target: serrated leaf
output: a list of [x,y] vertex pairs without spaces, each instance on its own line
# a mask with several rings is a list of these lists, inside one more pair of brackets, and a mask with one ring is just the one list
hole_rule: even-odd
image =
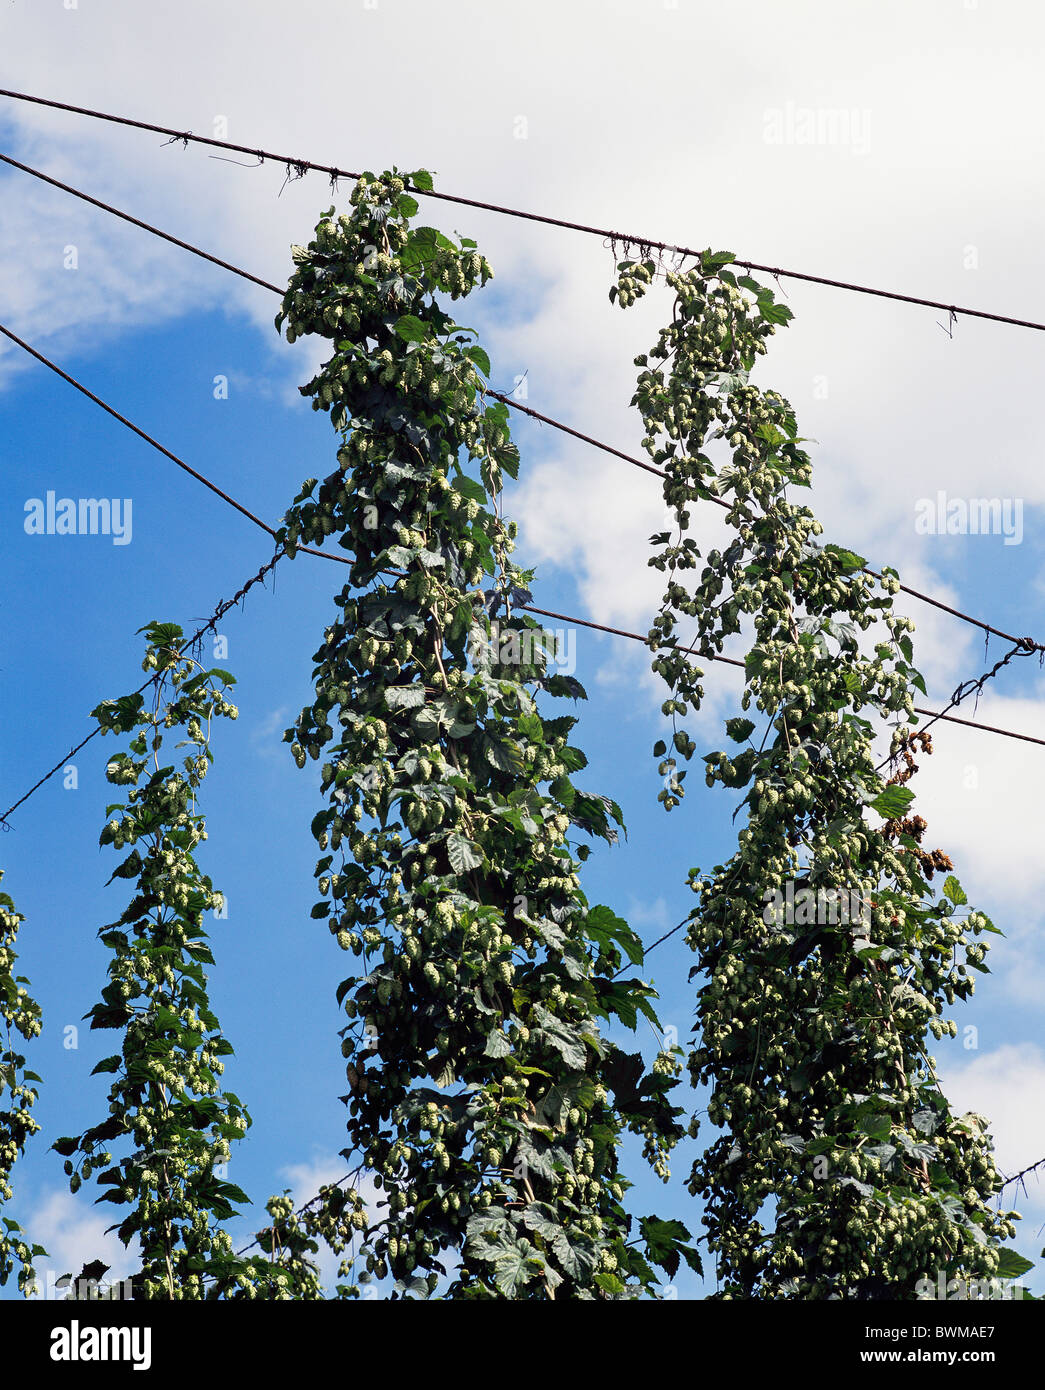
[[403,315],[395,322],[394,329],[399,337],[408,342],[420,342],[426,339],[428,332],[427,326],[424,321],[414,315]]
[[866,559],[852,551],[832,543],[823,546],[824,551],[834,556],[842,573],[851,573],[861,570],[867,563]]
[[494,1028],[487,1036],[486,1045],[484,1049],[484,1055],[494,1058],[499,1058],[509,1055],[511,1051],[511,1045],[505,1033],[499,1028]]
[[726,732],[731,739],[737,742],[744,742],[748,740],[756,727],[753,721],[739,717],[727,720],[725,724]]
[[491,371],[491,364],[488,354],[480,347],[476,346],[472,346],[465,350],[464,355],[470,360],[489,378]]
[[454,480],[452,488],[467,499],[476,501],[481,504],[488,500],[488,496],[482,485],[474,479],[462,474]]
[[595,1275],[595,1283],[606,1292],[612,1295],[618,1295],[624,1293],[626,1287],[618,1277],[607,1271],[603,1271]]
[[955,875],[948,875],[943,885],[943,893],[955,905],[967,905],[968,899]]
[[900,819],[914,800],[914,793],[907,788],[893,785],[888,786],[869,803],[872,808],[886,820]]
[[457,875],[461,875],[482,866],[483,856],[477,845],[470,840],[458,834],[450,834],[447,839],[447,852],[453,872]]
[[585,928],[588,935],[606,950],[614,942],[623,948],[632,964],[641,964],[644,958],[644,950],[641,940],[625,920],[621,918],[606,905],[598,905],[590,909],[585,919]]
[[513,1246],[503,1251],[494,1262],[494,1280],[498,1288],[509,1298],[516,1298],[525,1286],[541,1275],[544,1265],[535,1248],[528,1241],[517,1241]]
[[1002,1248],[998,1251],[1000,1262],[996,1272],[997,1277],[1003,1279],[1016,1279],[1034,1267],[1034,1262],[1027,1259],[1016,1251],[1008,1248]]
[[390,708],[417,708],[425,704],[425,694],[423,685],[418,684],[407,686],[395,686],[387,687],[384,692],[385,703]]
[[864,1116],[859,1120],[858,1127],[859,1131],[873,1139],[885,1141],[890,1137],[892,1130],[892,1124],[889,1115],[872,1113]]

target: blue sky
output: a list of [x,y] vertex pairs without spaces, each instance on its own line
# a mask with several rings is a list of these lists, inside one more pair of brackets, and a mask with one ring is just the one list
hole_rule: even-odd
[[[332,31],[309,89],[270,95],[248,79],[289,42],[279,5],[259,4],[252,34],[194,0],[184,8],[212,33],[203,51],[163,30],[167,60],[145,82],[139,62],[116,68],[106,37],[119,22],[128,54],[154,54],[158,21],[120,2],[44,17],[16,4],[0,20],[0,84],[208,133],[221,115],[232,139],[361,167],[433,167],[451,191],[1028,317],[1045,316],[1031,275],[1044,209],[1021,192],[1023,167],[1037,167],[1040,122],[1018,80],[1026,60],[992,18],[939,3],[929,18],[883,3],[859,54],[829,6],[807,4],[809,41],[801,54],[769,4],[738,6],[755,22],[742,41],[707,30],[707,4],[598,6],[632,31],[633,68],[586,3],[565,17],[539,2],[520,25],[461,2],[453,34],[417,5],[383,2],[375,14],[308,2],[299,13]],[[1038,410],[1043,335],[963,320],[951,340],[927,311],[784,281],[796,322],[777,338],[757,377],[792,399],[815,464],[814,504],[837,541],[1008,631],[1045,638]],[[8,805],[90,729],[89,709],[142,683],[140,626],[155,618],[193,628],[272,556],[267,537],[55,377],[0,348],[0,580],[7,637],[0,666],[3,804]],[[280,735],[308,697],[311,661],[342,579],[332,565],[304,556],[285,562],[221,622],[241,718],[218,729],[203,799],[211,836],[200,858],[229,902],[229,919],[215,924],[212,998],[237,1055],[226,1076],[256,1120],[228,1174],[256,1200],[289,1185],[300,1200],[343,1169],[342,1068],[334,991],[345,960],[311,909],[317,764],[298,772]],[[272,326],[275,298],[7,170],[0,179],[0,319],[273,525],[305,479],[333,468],[335,435],[294,389],[312,373],[310,348],[282,345]],[[989,1115],[1006,1173],[1045,1156],[1045,1063],[1040,1016],[1044,874],[1035,772],[1045,750],[948,725],[918,778],[919,809],[971,895],[1002,929],[974,1001],[954,1016],[978,1029],[977,1048],[935,1047],[954,1103]],[[88,1073],[112,1042],[80,1022],[103,985],[107,954],[94,935],[126,905],[125,886],[104,886],[117,858],[96,844],[111,793],[102,773],[115,743],[97,738],[76,756],[77,789],[56,776],[17,811],[0,843],[3,886],[24,914],[20,960],[44,1009],[45,1031],[34,1052],[44,1132],[16,1168],[16,1212],[60,1261],[92,1257],[104,1224],[85,1191],[72,1199],[48,1140],[98,1119],[107,1084]],[[528,404],[635,453],[642,427],[629,409],[634,354],[650,344],[669,303],[662,290],[625,316],[606,302],[613,257],[596,240],[430,203],[427,219],[478,239],[498,277],[467,306],[504,390],[526,372]],[[147,137],[0,101],[0,147],[279,283],[332,195],[319,175],[286,186],[274,167],[248,172]],[[637,645],[577,629],[577,674],[590,693],[575,739],[591,760],[583,784],[622,803],[629,839],[592,854],[583,885],[653,941],[688,912],[687,868],[718,863],[735,845],[729,797],[696,783],[680,810],[664,815],[650,746],[661,735],[660,692]],[[538,605],[642,631],[657,597],[646,541],[662,515],[655,479],[520,419],[523,471],[507,502],[521,525],[520,556],[538,565]],[[432,65],[404,54],[403,97],[381,121],[346,119],[332,52],[376,56],[409,24]],[[1002,655],[963,625],[911,601],[932,708]],[[1023,539],[916,534],[915,506],[938,491],[1021,499]],[[133,537],[25,535],[24,503],[51,490],[59,496],[132,499]],[[1030,659],[1006,669],[971,717],[1043,737],[1041,671]],[[861,113],[860,141],[774,144],[769,116],[789,103],[814,111]],[[678,934],[649,957],[664,1024],[690,1036],[690,956]],[[683,1146],[666,1189],[633,1162],[634,1210],[699,1222],[683,1183],[695,1145]],[[716,672],[697,737],[710,752],[735,704],[735,682]],[[1038,1257],[1044,1186],[1031,1180],[1019,1248]],[[977,74],[984,107],[970,114],[953,73]],[[357,109],[372,110],[383,90],[364,62]],[[1010,90],[1020,118],[1004,122],[986,95]],[[901,14],[922,66],[893,42]],[[938,33],[948,35],[951,68],[932,57]],[[678,1297],[699,1297],[699,1281],[680,1275]],[[445,101],[457,78],[473,100]],[[80,1026],[78,1048],[63,1047],[66,1026]],[[228,399],[214,399],[214,377],[228,378]],[[568,54],[585,55],[565,85]]]
[[[0,398],[0,425],[5,443],[5,591],[20,598],[9,606],[8,687],[22,734],[5,744],[4,786],[23,789],[89,730],[92,706],[141,684],[139,627],[151,619],[179,621],[188,633],[272,555],[265,535],[41,367]],[[343,1024],[332,994],[346,963],[322,924],[310,920],[316,847],[307,827],[319,804],[316,764],[297,771],[280,737],[308,697],[311,660],[343,578],[339,569],[306,556],[285,562],[219,623],[241,717],[234,725],[219,721],[213,745],[217,760],[201,794],[210,834],[199,858],[229,901],[228,920],[214,923],[214,1005],[238,1054],[225,1079],[247,1102],[256,1124],[234,1154],[229,1177],[261,1200],[284,1184],[284,1169],[330,1158],[343,1143],[343,1070],[335,1030]],[[78,786],[66,790],[64,769],[11,818],[3,883],[25,915],[20,960],[44,1009],[46,1025],[35,1064],[46,1080],[36,1114],[49,1134],[79,1131],[104,1107],[105,1077],[88,1077],[113,1040],[79,1022],[98,996],[108,958],[94,931],[117,917],[127,901],[127,884],[103,885],[120,857],[96,844],[112,792],[102,774],[117,744],[109,737],[95,740],[73,758]],[[233,387],[227,400],[212,399],[210,364],[248,375],[266,355],[255,331],[212,314],[157,332],[136,332],[102,355],[82,354],[66,368],[262,516],[275,520],[305,476],[326,473],[334,463],[334,433],[308,405]],[[667,818],[655,803],[659,783],[649,751],[656,726],[653,700],[628,688],[599,691],[594,673],[613,656],[612,639],[576,629],[578,676],[592,687],[577,738],[591,760],[581,784],[613,796],[626,808],[630,836],[616,850],[600,845],[587,865],[586,890],[593,901],[609,901],[650,941],[686,914],[694,816],[711,819],[713,838],[701,836],[709,856],[729,853],[728,821],[718,830],[714,802]],[[50,491],[59,496],[132,499],[133,534],[126,546],[101,535],[26,536],[15,504]],[[664,1020],[686,1042],[689,1010],[684,978],[690,962],[676,937],[650,966],[665,992]],[[61,1160],[36,1143],[18,1170],[20,1210],[62,1185]],[[564,572],[538,587],[535,600],[560,612],[577,609],[577,589]],[[682,1216],[689,1199],[648,1179],[642,1185],[658,1214]],[[654,1033],[645,1023],[638,1039],[649,1056],[657,1049]],[[65,1047],[69,1024],[80,1026],[78,1048]]]

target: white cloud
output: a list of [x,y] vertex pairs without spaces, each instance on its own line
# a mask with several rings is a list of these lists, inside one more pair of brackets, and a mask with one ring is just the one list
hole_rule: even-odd
[[[287,1179],[296,1210],[313,1199],[323,1186],[340,1185],[346,1171],[346,1160],[335,1155],[316,1155],[311,1161],[280,1167],[280,1174]],[[337,1256],[320,1240],[320,1249],[315,1258],[320,1271],[321,1282],[329,1294],[336,1283],[340,1263],[348,1257],[348,1251]],[[384,1208],[386,1199],[382,1191],[375,1187],[371,1176],[363,1175],[358,1182],[358,1189],[363,1197],[371,1222],[387,1214]]]
[[259,757],[272,760],[285,758],[286,750],[281,741],[282,732],[287,727],[290,714],[290,707],[285,705],[277,708],[257,723],[250,733],[251,745]]
[[[1033,1043],[1005,1044],[962,1065],[941,1065],[940,1071],[953,1110],[957,1113],[973,1111],[988,1118],[995,1143],[995,1160],[1001,1172],[1008,1177],[1045,1157],[1045,1112],[1039,1102],[1045,1086],[1045,1052]],[[1027,1179],[1027,1197],[1009,1188],[1005,1200],[1017,1209],[1045,1208],[1045,1186],[1032,1176]]]
[[669,904],[661,895],[653,901],[649,902],[632,897],[628,920],[633,928],[648,935],[658,931],[664,931],[671,925]]
[[[1002,987],[1018,1004],[1038,1004],[1045,984],[1045,861],[1040,852],[1040,803],[1036,777],[1027,775],[1028,760],[1041,752],[1022,743],[955,724],[934,727],[934,753],[929,757],[918,756],[919,773],[910,785],[917,795],[915,809],[927,820],[926,847],[941,847],[953,860],[957,874],[972,904],[986,912],[1005,937],[990,936],[988,988]],[[957,712],[961,717],[1045,739],[1045,706],[1039,701],[991,694],[983,696],[976,710],[963,704]]]
[[346,1161],[335,1155],[322,1155],[304,1163],[286,1165],[280,1168],[280,1174],[288,1180],[295,1206],[299,1207],[316,1196],[321,1187],[338,1184],[345,1175]]
[[[691,245],[727,246],[754,260],[1026,315],[1045,212],[1045,198],[1022,175],[1041,164],[1036,57],[1045,36],[1045,15],[1027,6],[1016,33],[1004,7],[912,6],[905,0],[880,0],[854,46],[851,13],[810,1],[735,0],[728,29],[708,23],[709,5],[662,6],[630,0],[532,0],[523,12],[476,1],[381,0],[376,8],[256,0],[247,25],[238,7],[183,0],[176,23],[137,0],[92,0],[75,10],[18,2],[0,6],[0,83],[209,135],[223,116],[231,140],[358,168],[429,166],[442,190]],[[1023,497],[1029,539],[1045,499],[1037,406],[1045,349],[1040,335],[960,318],[952,338],[935,325],[946,314],[783,280],[796,321],[777,336],[755,379],[790,397],[815,465],[813,504],[832,538],[900,571],[905,581],[976,613],[985,579],[1014,572],[1014,551],[994,539],[917,536],[914,503],[935,493]],[[280,345],[272,325],[276,297],[10,171],[0,173],[0,287],[5,322],[66,365],[136,329],[215,309],[257,325],[257,360],[204,365],[291,402],[322,356],[317,344]],[[527,371],[528,404],[630,453],[639,453],[632,358],[651,344],[669,304],[660,288],[627,314],[607,303],[614,253],[594,238],[443,203],[424,203],[426,218],[479,239],[498,276],[464,315],[488,340],[498,386]],[[289,244],[306,241],[320,211],[336,198],[319,174],[284,187],[282,168],[243,169],[151,135],[0,99],[2,148],[278,284],[290,273]],[[1009,934],[992,956],[1011,998],[1033,1004],[1045,986],[1045,878],[1036,780],[1027,771],[1042,750],[948,723],[914,785],[931,840],[952,855],[967,891]],[[513,501],[521,526],[520,560],[546,569],[571,575],[584,616],[643,633],[660,599],[663,576],[647,567],[649,535],[665,526],[659,481],[549,429],[518,422],[526,462]],[[916,625],[915,657],[938,709],[958,681],[985,669],[974,632],[936,609],[902,598]],[[766,113],[788,105],[867,112],[867,147],[767,143]],[[641,689],[652,710],[664,697],[641,644],[578,633],[579,676]],[[1042,702],[1004,694],[1004,672],[971,718],[1045,737]],[[736,702],[737,676],[709,667],[703,728]],[[1040,1108],[1042,1068],[1020,1045],[1010,1064],[1026,1085],[1024,1130]],[[693,509],[701,549],[718,543],[718,511]],[[26,368],[15,348],[0,347],[0,390]],[[95,1233],[69,1211],[69,1260]],[[328,1171],[318,1159],[287,1171],[302,1189]],[[962,1070],[970,1086],[984,1088],[994,1052]],[[956,558],[966,563],[961,584],[944,583]],[[76,246],[78,269],[65,270],[66,246]],[[992,1072],[1005,1098],[1020,1092]]]
[[[456,0],[451,13],[418,0],[385,0],[373,9],[305,0],[293,7],[260,0],[245,27],[238,13],[187,0],[174,27],[130,0],[97,0],[76,10],[9,5],[0,17],[0,77],[10,85],[208,135],[359,168],[430,166],[441,189],[692,244],[728,244],[745,256],[927,292],[942,299],[1020,304],[1020,238],[1031,251],[1042,208],[1011,182],[1010,169],[1036,157],[1032,98],[1014,81],[1043,22],[1035,15],[1017,48],[999,15],[954,13],[912,16],[900,0],[883,0],[854,60],[850,36],[810,0],[790,5],[786,25],[774,7],[748,0],[744,61],[737,63],[733,37],[702,24],[698,6],[637,6],[633,0],[579,0],[568,8],[535,0],[524,19],[473,0]],[[952,341],[935,326],[940,314],[783,281],[798,320],[779,336],[758,377],[792,396],[817,465],[816,503],[836,537],[912,574],[928,565],[946,539],[914,537],[912,502],[943,484],[956,493],[980,492],[986,464],[997,489],[1045,503],[1045,476],[1035,462],[1037,342],[1004,357],[1004,412],[981,385],[999,363],[997,331],[964,320]],[[660,290],[626,315],[606,302],[614,255],[594,239],[451,205],[424,204],[425,216],[478,237],[499,271],[492,290],[470,309],[490,342],[498,383],[528,370],[529,403],[633,453],[642,429],[626,404],[634,384],[633,355],[649,346],[668,304]],[[266,366],[290,400],[314,363],[276,341],[273,296],[8,171],[0,220],[6,243],[23,249],[0,269],[0,286],[16,328],[63,355],[100,345],[124,330],[210,307],[249,317],[260,328]],[[197,146],[164,148],[161,137],[0,99],[14,152],[277,283],[288,276],[290,242],[306,240],[320,210],[336,197],[319,174],[285,185],[282,166],[242,169]],[[658,481],[620,462],[532,427],[520,501],[525,545],[533,559],[567,565],[578,577],[582,607],[596,619],[642,628],[660,595],[659,576],[646,568],[648,535],[663,523]],[[989,121],[975,120],[946,68],[925,67],[913,88],[891,85],[910,70],[919,35],[946,43],[956,65],[978,71],[989,39],[1005,52],[1005,66],[979,75],[976,90],[1004,92],[1004,156]],[[766,113],[788,106],[868,112],[869,148],[766,141]],[[926,675],[949,678],[954,642],[933,626]],[[958,157],[978,170],[976,209],[941,170]],[[277,79],[307,33],[306,81]],[[383,53],[396,53],[396,94],[387,91]],[[61,269],[66,244],[80,249],[79,271]],[[891,35],[901,20],[909,47],[898,55]],[[916,196],[920,219],[896,228]],[[922,635],[940,620],[920,611]],[[3,375],[20,359],[5,349]]]
[[48,1251],[47,1259],[40,1257],[35,1263],[42,1296],[52,1298],[63,1296],[54,1289],[55,1280],[68,1273],[77,1276],[86,1263],[100,1260],[111,1267],[104,1278],[110,1282],[128,1278],[139,1266],[134,1254],[125,1247],[114,1232],[106,1234],[106,1228],[112,1224],[111,1217],[103,1217],[68,1192],[58,1190],[44,1196],[34,1213],[24,1222],[33,1240]]

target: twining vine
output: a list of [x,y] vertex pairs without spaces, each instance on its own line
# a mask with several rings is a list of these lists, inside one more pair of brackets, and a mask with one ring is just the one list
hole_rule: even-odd
[[[19,1051],[14,1032],[27,1042],[40,1035],[42,1010],[28,993],[28,978],[15,973],[16,945],[20,923],[25,920],[8,894],[0,891],[0,1021],[4,1030],[0,1046],[0,1141],[0,1211],[12,1198],[11,1174],[14,1164],[40,1126],[32,1113],[40,1077],[26,1068],[26,1057]],[[30,1243],[20,1224],[12,1217],[0,1216],[0,1287],[6,1283],[16,1268],[18,1290],[24,1293],[37,1283],[33,1260],[47,1253],[40,1245]]]
[[[348,1155],[362,1161],[378,1199],[352,1213],[361,1240],[344,1291],[351,1297],[367,1278],[393,1277],[395,1297],[430,1297],[446,1276],[449,1298],[588,1299],[653,1291],[661,1268],[672,1275],[683,1257],[700,1268],[681,1223],[628,1216],[617,1148],[622,1130],[638,1132],[658,1173],[683,1130],[669,1098],[680,1064],[664,1048],[652,1069],[602,1036],[600,1024],[654,1020],[650,987],[635,978],[615,979],[625,956],[640,964],[642,948],[632,930],[607,907],[589,907],[576,873],[589,848],[570,842],[571,829],[613,841],[621,810],[572,781],[587,760],[568,740],[575,718],[539,712],[537,698],[584,698],[579,682],[556,671],[549,638],[519,609],[532,576],[511,563],[515,525],[501,518],[501,479],[520,465],[503,404],[485,401],[489,358],[443,306],[486,284],[493,272],[472,241],[408,225],[418,206],[395,171],[359,179],[349,216],[324,215],[309,246],[295,250],[297,268],[276,321],[290,341],[310,333],[331,339],[333,354],[303,391],[340,432],[339,468],[320,485],[307,481],[279,534],[289,548],[331,537],[354,555],[349,579],[315,659],[316,696],[285,736],[300,767],[321,756],[325,806],[314,819],[320,899],[313,912],[363,968],[336,988],[345,1013]],[[424,171],[409,176],[416,187],[432,186]]]
[[[73,1193],[95,1176],[104,1201],[128,1210],[112,1229],[141,1255],[133,1296],[146,1299],[320,1299],[319,1242],[345,1257],[334,1297],[359,1298],[364,1283],[391,1278],[393,1298],[581,1300],[658,1296],[683,1263],[702,1271],[685,1225],[628,1212],[620,1140],[633,1132],[659,1177],[686,1132],[675,1098],[682,1050],[663,1046],[651,1066],[608,1039],[609,1029],[657,1021],[638,936],[609,907],[589,905],[579,883],[589,837],[617,840],[621,808],[575,782],[587,760],[569,738],[577,718],[547,710],[553,700],[586,698],[578,681],[558,670],[554,640],[524,610],[533,576],[512,561],[516,526],[503,518],[502,480],[520,469],[504,403],[488,399],[489,357],[446,309],[493,275],[473,241],[410,225],[418,206],[397,171],[359,179],[348,216],[324,215],[297,263],[275,326],[331,340],[333,352],[304,391],[338,431],[337,471],[304,484],[286,515],[277,556],[333,538],[353,559],[314,663],[315,694],[285,738],[299,767],[322,757],[317,918],[360,966],[338,984],[351,1184],[331,1184],[298,1213],[285,1193],[266,1203],[270,1223],[237,1252],[225,1227],[249,1198],[219,1173],[251,1121],[242,1101],[219,1084],[230,1047],[208,1002],[205,967],[214,964],[203,920],[221,901],[194,854],[208,833],[196,797],[211,760],[211,722],[235,716],[228,671],[204,669],[176,624],[146,626],[146,688],[94,710],[101,732],[132,736],[105,771],[128,798],[109,807],[100,843],[128,853],[111,877],[136,881],[130,906],[99,934],[112,960],[91,1028],[119,1030],[123,1045],[93,1070],[111,1076],[107,1119],[57,1143]],[[682,644],[709,660],[740,632],[751,632],[741,709],[725,726],[734,747],[705,755],[706,783],[742,792],[747,819],[729,862],[689,876],[697,900],[687,931],[700,984],[689,1072],[717,1132],[691,1169],[722,1298],[913,1298],[923,1277],[1016,1278],[1031,1265],[1004,1245],[1017,1215],[990,1207],[1003,1186],[983,1117],[952,1112],[926,1041],[957,1033],[943,1007],[970,996],[995,926],[968,903],[945,852],[927,849],[909,784],[932,739],[914,720],[912,623],[894,612],[895,571],[872,577],[852,551],[818,542],[823,527],[787,490],[810,485],[811,465],[788,402],[749,379],[770,335],[792,316],[767,287],[729,270],[731,254],[706,252],[693,270],[669,272],[673,318],[644,356],[635,399],[677,528],[653,538],[667,590],[649,637],[673,729],[655,748],[667,810],[679,806],[696,744],[683,721],[703,703],[702,671]],[[0,892],[0,1207],[11,1200],[11,1168],[35,1130],[36,1077],[15,1045],[40,1033],[40,1011],[13,967],[20,915]],[[0,1278],[30,1292],[43,1249],[2,1216]],[[702,557],[690,532],[692,507],[711,496],[728,500],[729,542]],[[651,286],[656,265],[624,260],[611,296],[627,307]],[[165,730],[184,730],[182,765],[160,765]],[[887,779],[872,755],[882,729],[891,730]]]
[[[663,711],[673,722],[673,747],[655,746],[667,810],[681,803],[686,762],[698,747],[681,722],[703,702],[702,671],[682,645],[712,659],[736,633],[751,631],[740,715],[725,721],[733,749],[706,754],[706,782],[742,792],[747,819],[730,862],[689,879],[697,900],[687,932],[701,978],[689,1072],[694,1085],[710,1087],[707,1116],[719,1132],[693,1166],[688,1189],[705,1200],[704,1219],[718,1271],[718,1296],[729,1298],[913,1298],[921,1277],[1010,1278],[1031,1266],[999,1243],[1015,1233],[1014,1217],[989,1205],[1002,1186],[983,1118],[952,1113],[925,1041],[957,1033],[943,1006],[970,997],[988,946],[977,938],[997,930],[981,911],[957,912],[968,900],[952,873],[935,892],[932,877],[953,867],[944,852],[923,850],[924,819],[909,814],[914,750],[931,751],[931,740],[915,729],[912,689],[926,690],[912,663],[911,621],[893,612],[896,572],[868,576],[858,555],[817,540],[824,530],[808,508],[789,501],[788,488],[810,486],[811,468],[789,403],[749,379],[770,335],[792,316],[767,287],[729,270],[732,254],[705,252],[694,268],[665,275],[674,296],[671,319],[640,366],[635,398],[646,426],[644,447],[666,473],[664,493],[677,529],[654,536],[652,565],[667,575],[664,599],[649,635],[654,667],[669,687]],[[692,508],[709,496],[728,499],[729,543],[702,558],[690,530]],[[612,294],[626,307],[647,290],[657,269],[650,260],[622,262]],[[895,773],[885,782],[876,770],[872,743],[887,725]]]
[[[301,1241],[278,1240],[289,1219],[281,1197],[267,1206],[274,1222],[260,1256],[249,1260],[234,1254],[225,1224],[249,1198],[217,1173],[251,1122],[247,1111],[234,1092],[220,1090],[219,1077],[232,1050],[209,1004],[205,967],[214,963],[203,916],[221,906],[221,898],[193,855],[207,834],[196,796],[213,758],[210,743],[213,720],[238,716],[226,695],[235,678],[220,668],[207,670],[188,652],[180,626],[153,622],[144,629],[147,642],[143,668],[156,674],[147,690],[104,702],[93,712],[103,734],[133,735],[126,750],[112,754],[105,771],[108,782],[128,790],[126,801],[108,805],[100,843],[128,853],[111,877],[136,881],[133,898],[118,920],[98,932],[112,956],[101,1001],[90,1010],[91,1029],[122,1031],[122,1050],[98,1062],[92,1074],[112,1074],[107,1118],[78,1136],[59,1139],[52,1147],[63,1157],[72,1192],[96,1174],[103,1202],[131,1209],[115,1228],[122,1242],[140,1254],[141,1267],[130,1279],[134,1298],[184,1300],[225,1297],[318,1297],[316,1272]],[[165,730],[185,731],[180,767],[160,764]],[[115,1160],[109,1148],[123,1145],[124,1154]]]

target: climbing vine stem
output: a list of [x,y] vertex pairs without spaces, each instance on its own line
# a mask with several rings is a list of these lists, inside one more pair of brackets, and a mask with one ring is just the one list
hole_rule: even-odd
[[[787,400],[750,379],[771,335],[792,316],[767,287],[729,270],[732,254],[708,252],[689,270],[665,275],[673,295],[672,320],[635,364],[641,369],[634,401],[645,419],[647,452],[666,472],[664,495],[677,529],[654,536],[652,565],[667,575],[664,599],[649,636],[654,668],[667,684],[673,744],[656,743],[666,809],[681,804],[686,763],[698,749],[683,720],[703,704],[702,670],[678,642],[681,623],[696,624],[696,656],[710,659],[735,635],[750,632],[741,710],[724,725],[731,747],[704,755],[706,782],[740,793],[747,819],[730,862],[689,876],[696,898],[687,938],[698,959],[697,1040],[688,1060],[693,1084],[711,1089],[706,1115],[718,1132],[691,1170],[689,1190],[701,1199],[722,1298],[912,1298],[921,1278],[1010,1276],[1030,1266],[999,1242],[1014,1234],[1014,1215],[989,1206],[1002,1184],[983,1117],[952,1112],[924,1038],[956,1035],[944,1007],[969,997],[988,948],[980,935],[998,931],[982,912],[971,910],[945,853],[921,847],[927,823],[910,812],[915,751],[931,752],[931,738],[915,729],[913,690],[926,691],[913,662],[912,623],[894,611],[895,571],[867,575],[861,556],[819,540],[823,527],[789,492],[810,486],[811,464]],[[702,557],[691,532],[691,510],[709,495],[728,500],[728,541]],[[626,307],[650,287],[657,269],[650,260],[622,262],[611,295]],[[885,782],[875,768],[873,740],[887,729],[895,771]]]
[[[143,668],[156,674],[147,690],[104,702],[93,712],[104,734],[133,734],[127,749],[113,754],[105,768],[108,782],[128,790],[126,802],[110,804],[99,843],[129,852],[110,877],[135,880],[135,895],[119,919],[98,931],[112,957],[101,999],[90,1011],[91,1029],[122,1031],[122,1051],[100,1060],[93,1073],[112,1074],[107,1117],[78,1136],[58,1139],[53,1147],[63,1157],[72,1192],[95,1173],[105,1201],[131,1209],[116,1229],[125,1245],[137,1244],[143,1264],[131,1281],[136,1298],[173,1300],[210,1298],[246,1279],[222,1225],[248,1197],[216,1173],[251,1122],[236,1094],[221,1091],[218,1079],[232,1050],[209,1005],[204,967],[213,963],[203,916],[221,905],[221,898],[195,861],[194,850],[208,836],[196,796],[213,757],[210,747],[211,720],[238,716],[226,693],[234,678],[222,669],[205,670],[185,651],[183,630],[176,625],[153,622],[144,629],[147,644]],[[165,731],[176,728],[186,732],[180,768],[161,763]],[[117,1160],[109,1148],[120,1145],[126,1150]]]
[[[603,1035],[603,1024],[634,1028],[640,1013],[655,1022],[651,987],[635,976],[614,979],[624,959],[642,964],[639,939],[611,909],[587,903],[577,873],[590,848],[571,834],[616,839],[620,808],[574,782],[587,760],[569,740],[575,717],[547,713],[547,701],[585,697],[579,681],[559,669],[553,637],[521,612],[533,575],[512,563],[516,525],[502,518],[501,482],[520,468],[503,403],[487,401],[488,354],[447,310],[493,274],[473,241],[410,225],[418,205],[395,172],[360,178],[347,216],[324,215],[308,248],[295,248],[297,268],[277,319],[289,341],[310,333],[332,340],[333,353],[302,392],[329,415],[341,438],[336,472],[304,484],[279,535],[287,547],[333,539],[354,555],[348,581],[315,659],[316,696],[285,735],[300,767],[325,753],[320,782],[327,801],[314,820],[320,898],[313,911],[362,969],[339,983],[350,1156],[362,1161],[377,1198],[353,1213],[361,1244],[345,1290],[388,1275],[395,1297],[428,1297],[444,1282],[450,1298],[591,1299],[650,1293],[685,1260],[700,1267],[682,1224],[628,1214],[617,1145],[624,1129],[637,1132],[658,1173],[683,1131],[670,1098],[681,1064],[664,1048],[651,1069]],[[409,182],[431,187],[430,175],[419,170]]]
[[[14,972],[17,955],[14,949],[23,915],[16,911],[12,897],[0,891],[0,1025],[3,1031],[0,1041],[0,1211],[12,1198],[11,1174],[14,1163],[25,1150],[27,1140],[41,1128],[32,1113],[40,1077],[26,1068],[26,1059],[14,1034],[29,1042],[41,1032],[41,1009],[28,993],[28,978]],[[36,1283],[33,1259],[47,1253],[41,1246],[29,1242],[19,1222],[10,1216],[0,1216],[0,1286],[6,1284],[16,1266],[18,1290],[27,1293]]]

